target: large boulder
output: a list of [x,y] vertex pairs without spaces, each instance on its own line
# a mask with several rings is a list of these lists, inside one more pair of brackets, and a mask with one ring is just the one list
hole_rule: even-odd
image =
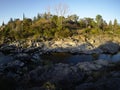
[[109,41],[109,42],[104,43],[104,44],[99,46],[98,48],[100,48],[104,53],[108,53],[113,54],[118,52],[120,48],[119,45],[119,44]]
[[[29,74],[31,78],[32,81],[35,82],[45,82],[50,81],[48,82],[54,83],[59,87],[66,88],[68,89],[69,88],[73,87],[74,84],[78,82],[82,82],[82,81],[84,77],[84,73],[83,73],[78,69],[75,67],[73,67],[67,64],[60,64],[62,63],[58,64],[52,66],[48,68],[44,67],[44,68],[39,67],[35,70],[31,71]],[[65,84],[65,87],[64,86]]]
[[106,67],[111,66],[114,64],[106,60],[95,60],[97,61],[86,62],[82,62],[77,64],[76,66],[81,70],[87,72],[97,71],[101,69]]
[[13,45],[6,45],[8,44],[1,46],[0,51],[4,53],[5,54],[9,54],[17,52],[17,47]]
[[119,86],[120,80],[120,78],[114,78],[116,77],[112,78],[113,77],[109,78],[105,77],[103,78],[99,78],[101,79],[97,81],[92,83],[92,82],[80,84],[81,85],[77,86],[75,90],[120,90],[120,84]]
[[19,53],[13,57],[16,59],[21,60],[30,60],[31,56],[29,54],[25,53]]

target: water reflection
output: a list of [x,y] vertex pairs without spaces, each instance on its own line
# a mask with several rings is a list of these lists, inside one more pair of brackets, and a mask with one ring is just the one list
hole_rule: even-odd
[[74,55],[67,53],[54,53],[47,55],[43,55],[42,54],[41,59],[50,61],[54,63],[74,63],[74,64],[79,62],[90,61],[94,60],[93,56],[91,55],[80,54],[78,55]]
[[111,60],[112,55],[108,54],[100,54],[98,58],[98,59],[107,60]]
[[120,61],[120,53],[118,53],[114,55],[109,54],[105,54],[93,55],[95,54],[91,55],[82,54],[74,55],[66,53],[51,53],[53,54],[43,55],[42,54],[41,59],[50,61],[54,63],[71,63],[75,64],[79,62],[82,62],[96,60],[107,60],[115,62]]
[[7,56],[0,52],[0,64],[4,64],[9,62],[13,60],[12,56],[8,55]]
[[116,53],[118,54],[113,55],[111,59],[114,63],[115,62],[120,61],[120,53]]

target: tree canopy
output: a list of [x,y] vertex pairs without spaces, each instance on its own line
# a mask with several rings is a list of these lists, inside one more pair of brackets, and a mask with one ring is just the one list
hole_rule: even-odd
[[63,15],[53,15],[49,13],[51,12],[47,13],[46,12],[43,14],[37,14],[33,19],[25,17],[25,15],[23,20],[18,19],[14,19],[10,18],[9,22],[6,24],[4,24],[4,21],[1,27],[0,25],[0,38],[4,41],[9,39],[11,41],[23,39],[32,38],[36,40],[37,39],[45,38],[47,39],[60,38],[64,38],[72,36],[78,34],[78,31],[83,32],[82,34],[88,34],[88,35],[94,31],[94,33],[103,32],[114,31],[114,34],[116,30],[117,32],[117,34],[120,29],[120,25],[118,23],[116,19],[115,19],[113,23],[111,21],[107,24],[105,20],[103,19],[101,15],[96,15],[96,17],[94,18],[87,17],[78,19],[80,18],[76,14],[70,15],[67,16],[67,17],[62,14]]

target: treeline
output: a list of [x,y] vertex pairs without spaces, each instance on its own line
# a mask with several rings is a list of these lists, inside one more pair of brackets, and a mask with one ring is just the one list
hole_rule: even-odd
[[39,14],[35,17],[33,19],[29,18],[26,18],[24,14],[23,16],[23,20],[18,19],[14,19],[13,21],[12,17],[7,24],[4,24],[4,21],[1,27],[0,25],[0,37],[2,41],[6,42],[24,39],[28,39],[28,38],[36,40],[45,39],[62,38],[71,37],[69,36],[84,34],[99,34],[100,32],[105,33],[107,33],[106,32],[111,34],[116,33],[120,33],[120,26],[115,18],[114,22],[111,21],[108,23],[103,19],[101,15],[98,15],[94,18],[90,18],[88,17],[80,19],[79,18],[76,14],[67,16],[67,17],[55,15],[53,15],[48,12],[49,13]]

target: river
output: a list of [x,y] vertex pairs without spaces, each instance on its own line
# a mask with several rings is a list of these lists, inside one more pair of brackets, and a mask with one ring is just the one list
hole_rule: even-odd
[[[116,62],[120,61],[120,53],[114,54],[115,55],[107,54],[89,54],[91,55],[87,54],[77,54],[63,53],[52,53],[50,54],[45,54],[40,56],[42,60],[48,61],[52,63],[62,63],[75,64],[79,62],[83,62],[97,60],[101,60],[99,59],[103,60],[107,60],[111,61]],[[12,59],[13,61],[13,57],[9,55],[7,55],[7,56],[2,54],[1,52],[0,54],[0,63],[6,63],[11,61]]]
[[107,60],[115,62],[120,61],[120,53],[114,54],[115,55],[107,54],[93,54],[89,55],[85,54],[77,54],[75,55],[67,53],[53,53],[51,54],[41,55],[41,59],[44,60],[51,61],[49,62],[56,63],[69,63],[73,64],[71,63],[75,64],[79,62],[83,62],[88,61],[98,60],[102,59],[103,60]]

